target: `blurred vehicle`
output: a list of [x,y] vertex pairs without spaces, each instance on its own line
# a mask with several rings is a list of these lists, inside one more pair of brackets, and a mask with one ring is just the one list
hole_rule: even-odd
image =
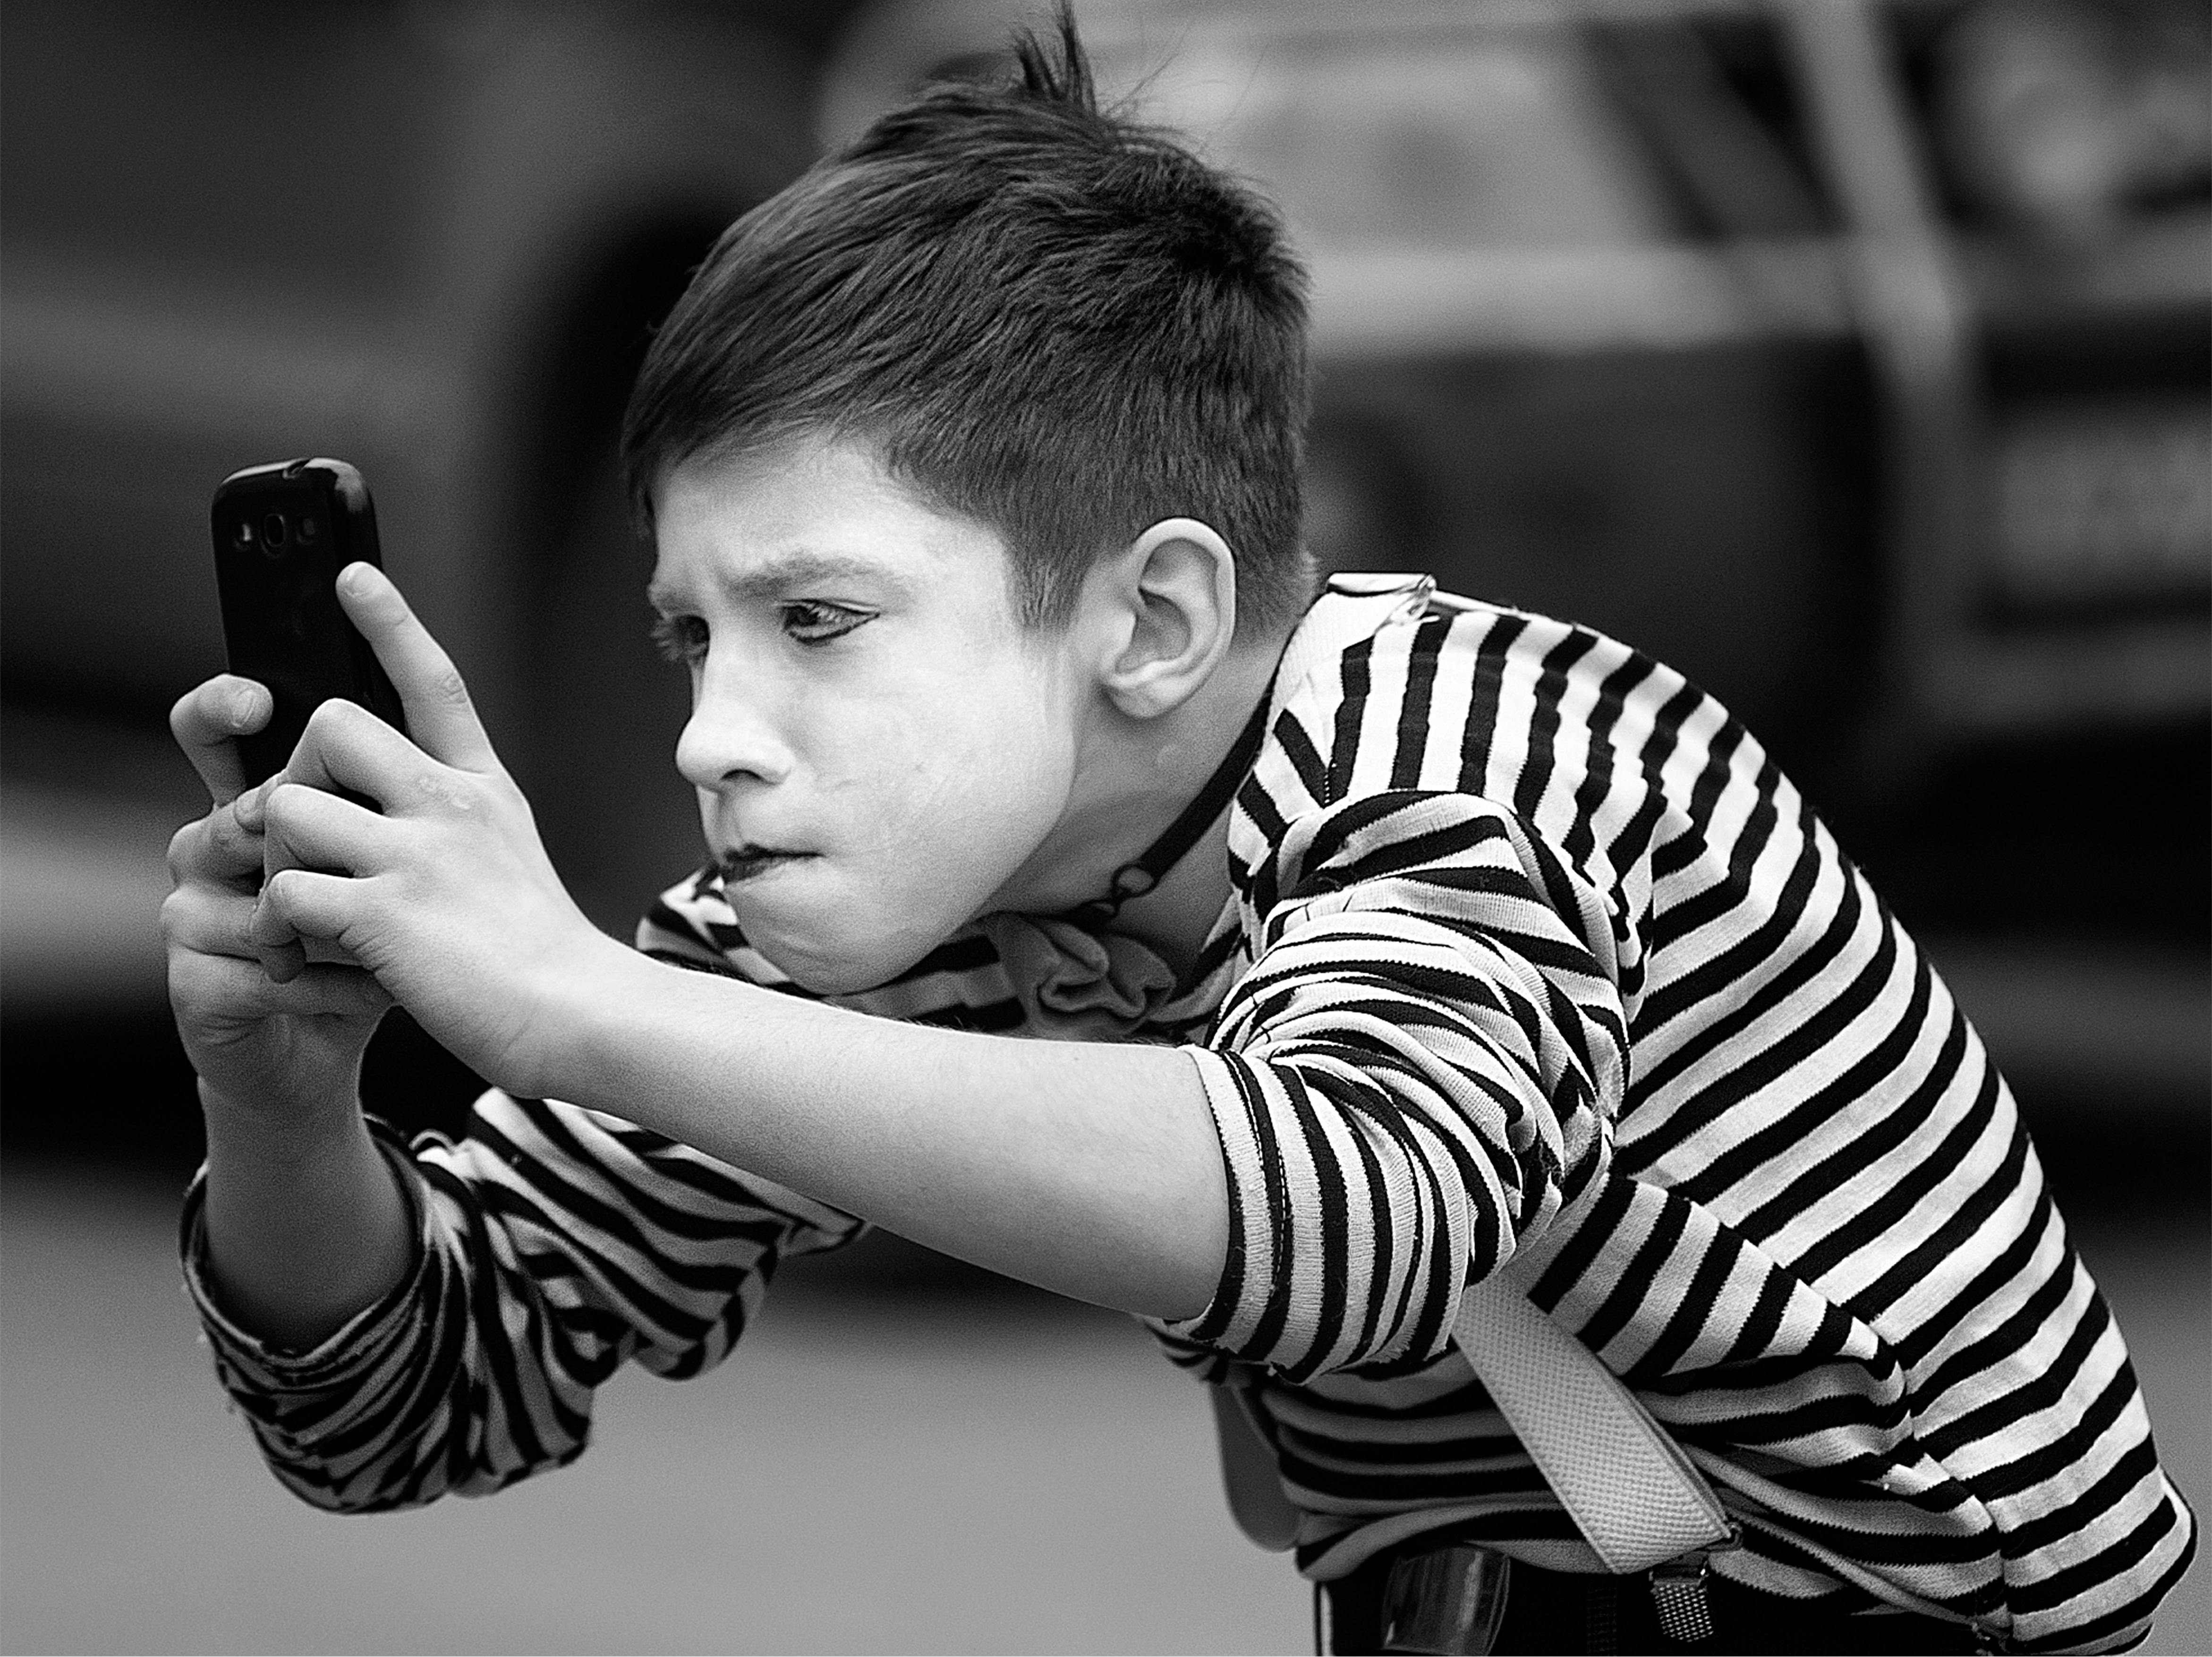
[[[2204,714],[2212,615],[2212,280],[2204,7],[2161,0],[1511,0],[1346,6],[1266,0],[1085,0],[1076,7],[1105,88],[1261,185],[1281,205],[1313,270],[1320,387],[1312,442],[1313,540],[1331,565],[1427,568],[1454,588],[1591,621],[1684,668],[1836,789],[1863,789],[1960,744],[2076,727],[2130,727]],[[832,143],[927,78],[978,72],[1027,6],[1016,0],[884,0],[855,15],[832,67],[823,111]]]
[[[2187,0],[1079,0],[1103,77],[1279,198],[1316,276],[1312,538],[1334,567],[1428,567],[1452,588],[1588,619],[1675,663],[1725,698],[1798,766],[1854,752],[1862,779],[1988,734],[2203,716],[2208,704],[2207,210],[2203,8]],[[128,794],[149,774],[167,703],[222,659],[204,517],[213,484],[240,465],[317,452],[360,464],[375,488],[387,562],[459,661],[573,889],[611,929],[696,854],[693,805],[668,759],[686,693],[645,643],[644,555],[630,539],[613,469],[613,426],[649,328],[721,227],[923,78],[983,66],[1042,0],[325,0],[305,4],[9,0],[0,5],[0,653],[11,780],[34,758],[59,775],[91,728],[143,731],[149,746],[73,782]],[[8,821],[9,997],[20,1005],[21,954],[150,934],[160,835],[132,823],[99,838],[44,798]],[[56,873],[34,904],[22,871],[40,846]],[[95,874],[143,841],[137,885]],[[88,924],[88,903],[128,889],[111,929]]]
[[[5,556],[0,648],[14,748],[51,750],[103,723],[155,731],[172,699],[223,661],[205,522],[214,484],[242,465],[313,453],[354,460],[374,489],[389,565],[459,660],[562,865],[597,917],[625,929],[644,892],[697,856],[695,808],[669,761],[686,693],[646,647],[645,557],[631,543],[613,471],[612,432],[647,335],[717,232],[812,158],[814,64],[841,9],[796,0],[507,4],[465,0],[173,4],[165,0],[8,0],[0,85],[0,556]],[[94,715],[61,741],[40,741],[42,717]]]

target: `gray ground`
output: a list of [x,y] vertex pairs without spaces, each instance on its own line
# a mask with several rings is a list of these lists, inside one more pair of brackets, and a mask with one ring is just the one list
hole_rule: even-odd
[[1302,1650],[1310,1644],[1308,1595],[1283,1560],[1255,1550],[1234,1530],[1219,1498],[1206,1401],[1127,1320],[1079,1307],[939,1301],[922,1317],[791,1284],[729,1364],[698,1381],[673,1386],[631,1371],[605,1392],[596,1447],[577,1466],[485,1502],[450,1502],[414,1514],[342,1520],[303,1507],[268,1478],[215,1388],[173,1267],[173,1193],[51,1170],[10,1168],[0,1195],[0,1642],[9,1651],[1224,1651]]
[[[219,1402],[173,1267],[173,1192],[118,1176],[19,1162],[0,1188],[0,1643],[9,1651],[1258,1651],[1310,1649],[1308,1599],[1284,1563],[1244,1544],[1221,1508],[1204,1402],[1124,1320],[1079,1307],[939,1301],[920,1313],[798,1282],[787,1283],[739,1355],[717,1374],[680,1386],[629,1374],[605,1396],[598,1447],[576,1467],[486,1502],[449,1502],[419,1514],[349,1520],[313,1513],[276,1489]],[[2152,1219],[2102,1222],[2083,1244],[2128,1329],[2170,1468],[2200,1508],[2212,1493],[2206,1256],[2202,1225]],[[2212,1651],[2212,1575],[2201,1565],[2172,1604],[2148,1651]]]

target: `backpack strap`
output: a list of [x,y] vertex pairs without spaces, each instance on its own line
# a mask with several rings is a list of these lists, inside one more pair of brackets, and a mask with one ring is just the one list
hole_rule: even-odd
[[1454,1327],[1454,1340],[1593,1550],[1613,1574],[1632,1575],[1695,1551],[1734,1544],[1735,1529],[1708,1483],[1648,1410],[1591,1350],[1528,1300],[1524,1285],[1534,1271],[1517,1256],[1504,1270],[1464,1289]]
[[1231,1514],[1240,1529],[1255,1544],[1270,1552],[1287,1551],[1293,1544],[1301,1514],[1283,1490],[1275,1445],[1252,1399],[1249,1367],[1236,1364],[1228,1378],[1209,1386],[1224,1485]]

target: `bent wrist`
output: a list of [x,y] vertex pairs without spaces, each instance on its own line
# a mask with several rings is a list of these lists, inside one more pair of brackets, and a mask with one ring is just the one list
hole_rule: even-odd
[[522,1040],[516,1042],[495,1080],[513,1095],[533,1098],[554,1097],[580,1103],[588,1101],[607,1069],[610,1051],[622,1045],[622,1031],[639,1018],[665,968],[627,944],[595,929],[589,942],[559,957],[541,977],[535,991],[536,1008]]

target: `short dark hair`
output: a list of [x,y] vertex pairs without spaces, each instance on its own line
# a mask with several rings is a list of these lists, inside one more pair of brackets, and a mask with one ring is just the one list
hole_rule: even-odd
[[1012,42],[1018,75],[999,83],[946,83],[926,89],[724,233],[653,342],[629,405],[622,437],[623,472],[641,524],[650,525],[651,494],[673,466],[819,432],[868,442],[890,472],[937,506],[987,522],[1010,544],[1016,612],[1034,629],[1064,624],[1093,562],[1165,516],[1194,516],[1221,533],[1237,558],[1241,634],[1288,624],[1311,598],[1312,569],[1302,545],[1301,450],[1309,396],[1304,275],[1270,205],[1166,135],[1099,107],[1087,58],[1064,3],[1049,46],[1025,29]]

